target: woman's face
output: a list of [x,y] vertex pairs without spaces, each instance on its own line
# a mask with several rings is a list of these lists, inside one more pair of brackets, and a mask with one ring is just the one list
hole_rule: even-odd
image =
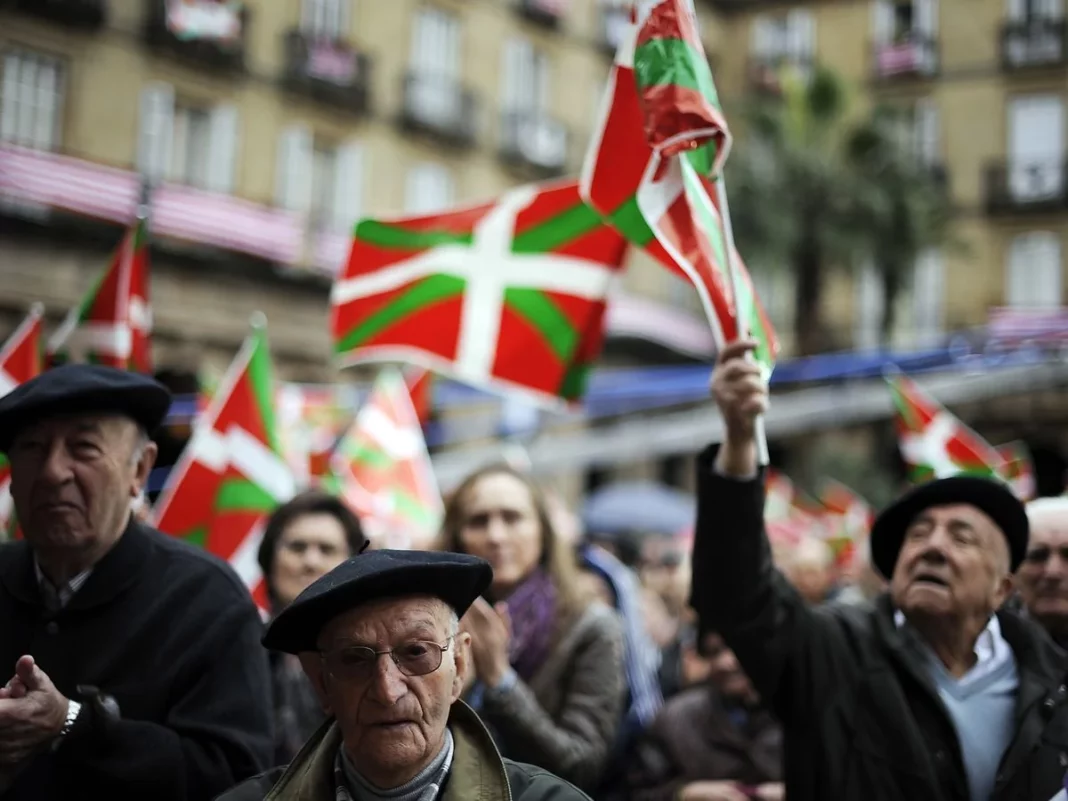
[[271,582],[280,607],[288,605],[306,588],[317,579],[328,572],[350,556],[345,530],[332,514],[316,512],[299,516],[290,522],[279,539],[272,568]]
[[475,482],[460,501],[462,510],[460,518],[460,541],[464,551],[487,560],[492,566],[494,573],[492,588],[495,597],[504,598],[522,581],[534,571],[542,558],[542,530],[531,493],[522,481],[504,472],[485,475]]

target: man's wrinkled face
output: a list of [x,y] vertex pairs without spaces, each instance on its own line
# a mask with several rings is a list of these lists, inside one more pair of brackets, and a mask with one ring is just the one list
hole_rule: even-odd
[[1055,635],[1062,636],[1068,631],[1068,514],[1063,510],[1053,508],[1030,514],[1030,534],[1028,552],[1016,575],[1016,582],[1022,599],[1031,615]]
[[918,617],[940,619],[987,619],[1004,601],[1011,590],[1008,547],[1002,532],[985,513],[967,503],[932,507],[920,513],[907,528],[891,582],[891,595],[896,606],[909,618]]
[[123,532],[129,516],[132,502],[139,496],[155,458],[156,445],[145,440],[138,427],[132,420],[118,415],[93,414],[46,419],[31,426],[17,435],[10,449],[11,491],[20,526],[31,545],[40,552],[55,551],[85,551],[107,547]]
[[[347,755],[362,776],[380,789],[393,789],[408,782],[433,760],[442,749],[450,708],[462,694],[471,636],[457,632],[455,618],[448,606],[439,599],[419,596],[370,602],[335,618],[324,629],[319,638],[320,653],[304,653],[300,658],[326,712],[337,718]],[[440,665],[422,675],[411,675],[406,666],[432,665],[440,652]],[[362,647],[379,653],[373,658]],[[433,661],[423,663],[429,650]]]

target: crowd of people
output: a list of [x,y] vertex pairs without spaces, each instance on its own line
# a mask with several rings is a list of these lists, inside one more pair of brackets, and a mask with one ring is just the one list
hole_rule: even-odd
[[475,472],[448,496],[440,540],[428,551],[370,550],[359,521],[338,498],[315,490],[303,493],[269,513],[258,555],[270,602],[267,626],[235,571],[203,550],[150,529],[134,511],[157,452],[150,436],[171,403],[166,389],[147,377],[99,366],[67,365],[50,370],[0,399],[0,449],[10,461],[12,495],[23,539],[0,548],[0,663],[11,675],[0,691],[0,797],[14,801],[149,798],[164,801],[369,801],[596,799],[601,801],[1050,800],[1062,789],[1068,762],[1068,604],[1068,499],[1041,499],[1027,507],[992,479],[963,476],[918,485],[879,515],[857,564],[842,572],[820,540],[774,554],[764,530],[764,489],[754,421],[768,406],[767,387],[744,342],[723,349],[713,377],[713,395],[725,422],[726,438],[699,457],[696,523],[690,535],[647,534],[622,541],[581,527],[562,502],[521,471],[502,463]]

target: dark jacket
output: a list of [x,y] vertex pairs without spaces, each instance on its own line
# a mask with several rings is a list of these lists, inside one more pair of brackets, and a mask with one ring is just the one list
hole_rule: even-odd
[[[486,729],[473,710],[461,701],[456,701],[450,712],[449,726],[453,734],[455,747],[453,762],[441,797],[442,801],[590,801],[584,793],[561,779],[537,767],[502,759]],[[277,768],[242,784],[219,797],[218,801],[309,801],[335,801],[334,761],[342,740],[337,723],[330,721],[313,736],[289,766]]]
[[12,673],[18,657],[30,653],[64,696],[78,698],[78,685],[92,685],[117,700],[122,718],[105,730],[88,703],[56,751],[39,754],[16,779],[4,801],[73,801],[102,799],[151,798],[155,801],[204,801],[269,766],[272,753],[270,688],[266,655],[259,643],[263,625],[247,591],[230,568],[202,551],[133,521],[111,551],[102,559],[66,607],[51,617],[40,603],[31,550],[24,541],[0,546],[0,670]]
[[[785,728],[785,783],[790,801],[968,801],[967,782],[955,728],[928,675],[894,623],[891,603],[885,595],[873,606],[808,606],[773,567],[763,524],[764,494],[763,479],[729,480],[713,473],[714,450],[700,457],[698,513],[694,550],[692,603],[704,629],[720,632]],[[1068,692],[1064,685],[1068,661],[1039,627],[1010,611],[998,612],[1001,629],[1018,662],[1019,684],[1014,733],[1000,766],[993,801],[1048,801],[1061,787],[1068,759]]]
[[758,707],[743,711],[728,705],[720,694],[709,684],[686,689],[667,702],[656,719],[635,746],[626,772],[631,801],[672,801],[686,784],[698,781],[730,780],[752,787],[782,780],[782,730],[768,710]]

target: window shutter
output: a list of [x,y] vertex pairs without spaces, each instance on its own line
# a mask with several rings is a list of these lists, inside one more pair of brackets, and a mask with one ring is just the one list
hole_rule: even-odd
[[238,125],[238,110],[234,104],[226,103],[216,106],[211,113],[211,129],[208,156],[207,188],[211,191],[227,194],[231,194],[233,190],[239,142]]
[[1057,235],[1049,232],[1033,232],[1016,236],[1011,242],[1006,287],[1006,299],[1009,306],[1029,308],[1055,307],[1061,305],[1062,285],[1061,244]]
[[913,27],[915,31],[932,38],[937,35],[938,27],[938,5],[937,0],[914,0],[914,15]]
[[880,275],[873,262],[869,259],[854,274],[855,287],[854,315],[854,344],[857,349],[868,350],[877,348],[880,343],[880,329],[883,312],[883,287]]
[[17,119],[19,115],[19,99],[18,95],[19,75],[22,60],[17,53],[9,52],[4,56],[2,94],[0,98],[0,141],[12,142],[16,140],[17,128]]
[[279,141],[278,162],[276,169],[276,204],[283,208],[303,213],[310,212],[312,194],[313,140],[311,130],[303,125],[298,124],[290,126],[281,132]]
[[350,140],[337,149],[337,166],[334,181],[333,228],[337,233],[350,233],[362,214],[362,207],[364,176],[364,159],[362,143]]
[[30,141],[34,147],[51,150],[57,145],[58,138],[62,91],[60,68],[55,60],[42,58],[37,60],[35,114],[32,120],[34,127]]
[[453,205],[453,189],[451,173],[442,165],[427,163],[416,165],[409,170],[406,180],[405,203],[406,213],[416,215],[436,213]]
[[504,45],[501,79],[501,106],[507,112],[520,110],[531,102],[530,92],[532,49],[528,41],[518,37],[510,37]]
[[432,55],[430,51],[432,44],[432,34],[431,30],[433,11],[424,9],[417,13],[412,28],[411,49],[409,62],[412,71],[424,74],[429,71],[428,67],[432,62]]
[[142,89],[140,101],[140,129],[138,143],[138,168],[143,176],[154,182],[162,179],[170,168],[173,140],[174,106],[175,102],[173,86],[165,83],[152,83]]
[[532,95],[536,104],[535,107],[538,111],[547,112],[551,103],[551,61],[545,53],[538,51],[533,51],[531,64],[534,83]]
[[932,99],[923,99],[918,101],[915,106],[915,144],[917,156],[923,164],[930,166],[938,164],[940,160],[940,127],[939,110]]
[[1064,17],[1064,11],[1063,0],[1041,0],[1040,5],[1044,18],[1057,21],[1063,21]]
[[875,0],[872,6],[872,34],[874,43],[878,46],[888,45],[892,40],[894,29],[894,9],[892,3],[888,0]]
[[1009,22],[1022,22],[1026,17],[1026,10],[1027,0],[1006,0],[1005,9],[1006,17]]
[[787,35],[786,51],[791,60],[796,63],[805,62],[813,56],[815,49],[815,22],[811,12],[806,9],[795,9],[790,11],[787,17]]
[[770,58],[773,54],[773,33],[770,20],[762,15],[753,19],[751,31],[751,49],[755,58],[762,60]]
[[921,253],[914,264],[913,287],[913,325],[916,343],[919,347],[935,345],[942,335],[944,327],[945,293],[945,273],[944,262],[941,252],[934,248]]

